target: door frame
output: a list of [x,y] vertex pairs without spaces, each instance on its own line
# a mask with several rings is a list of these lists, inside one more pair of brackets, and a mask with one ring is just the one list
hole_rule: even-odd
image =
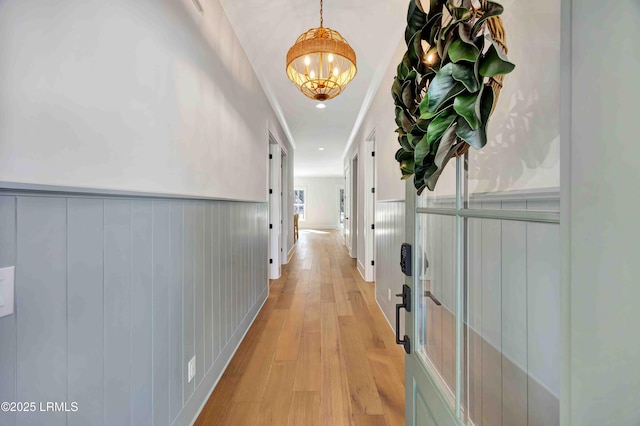
[[375,206],[377,197],[376,194],[375,141],[375,128],[366,140],[365,170],[364,199],[364,221],[365,227],[364,231],[365,241],[365,254],[364,277],[365,281],[370,282],[375,281]]
[[351,196],[349,218],[349,237],[350,239],[349,250],[350,257],[357,259],[358,255],[358,227],[359,223],[358,218],[359,211],[358,206],[358,180],[359,160],[358,151],[352,157],[350,161],[350,188]]
[[345,168],[344,174],[345,204],[344,206],[345,210],[345,218],[343,226],[343,238],[344,244],[350,254],[351,249],[350,226],[351,198],[351,194],[350,187],[351,189],[350,165],[350,161]]
[[269,279],[275,279],[280,278],[283,253],[282,242],[282,203],[282,173],[281,169],[282,149],[273,136],[269,133],[269,188],[268,192],[269,208],[269,260]]
[[283,148],[281,151],[281,186],[280,190],[281,202],[281,215],[280,232],[281,236],[280,249],[280,262],[282,266],[288,263],[288,251],[285,251],[288,245],[289,221],[293,219],[290,214],[288,202],[289,198],[288,180],[289,172],[287,165],[287,153]]

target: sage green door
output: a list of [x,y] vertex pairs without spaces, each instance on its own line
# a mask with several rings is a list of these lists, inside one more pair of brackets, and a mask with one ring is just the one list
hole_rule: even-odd
[[[431,217],[416,211],[422,200],[417,197],[413,182],[409,181],[406,188],[406,222],[405,239],[412,247],[412,276],[405,276],[405,283],[411,287],[411,310],[405,313],[405,331],[399,335],[406,335],[410,340],[410,352],[405,359],[406,424],[418,426],[437,426],[460,425],[455,413],[455,398],[447,390],[455,388],[455,377],[446,385],[442,374],[438,374],[438,370],[426,355],[429,349],[425,341],[426,333],[424,320],[428,315],[430,320],[436,317],[430,304],[435,304],[434,300],[441,304],[430,287],[431,283],[425,276],[424,265],[429,259],[425,258],[429,235],[421,234],[420,228],[425,219],[429,221]],[[449,270],[447,275],[439,271],[440,276],[447,281],[447,286],[451,287],[455,279],[453,271]],[[447,241],[446,246],[441,249],[452,250],[455,246],[455,241]],[[447,216],[449,228],[454,226],[455,217]],[[454,348],[450,339],[455,336],[452,332],[447,341],[449,348]],[[448,373],[454,370],[455,366],[449,362],[447,368]],[[449,235],[455,236],[454,229],[449,229]],[[430,297],[426,299],[423,296],[427,290]],[[424,198],[430,194],[422,194]]]
[[411,311],[405,313],[404,328],[398,335],[411,339],[411,350],[406,359],[406,421],[408,425],[551,426],[559,424],[560,350],[560,268],[559,193],[556,188],[542,190],[538,188],[498,191],[478,191],[473,167],[469,173],[462,166],[470,159],[468,154],[463,158],[452,160],[441,176],[435,193],[426,191],[418,197],[409,181],[406,192],[406,241],[412,244],[412,276],[404,278],[411,289]]

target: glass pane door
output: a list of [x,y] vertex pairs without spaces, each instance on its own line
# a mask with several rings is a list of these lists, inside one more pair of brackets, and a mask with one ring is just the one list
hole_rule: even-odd
[[418,321],[417,326],[418,338],[416,350],[422,361],[428,364],[445,390],[445,394],[453,409],[456,384],[456,335],[455,331],[456,317],[455,244],[455,216],[425,214],[416,217],[416,286],[415,295],[418,308]]
[[[542,200],[540,191],[494,194],[481,205],[470,206],[469,196],[462,191],[468,178],[461,168],[463,160],[459,158],[456,162],[456,191],[452,197],[446,185],[436,194],[416,198],[414,269],[413,285],[415,302],[414,324],[415,358],[425,370],[441,401],[460,423],[474,426],[515,425],[559,425],[560,349],[560,254],[559,201],[546,191]],[[431,409],[431,403],[425,398],[426,409]]]

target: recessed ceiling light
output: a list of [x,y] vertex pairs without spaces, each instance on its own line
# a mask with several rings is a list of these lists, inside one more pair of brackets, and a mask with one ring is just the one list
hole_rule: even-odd
[[325,148],[321,147],[317,149],[319,149],[319,151],[324,151],[324,149]]
[[321,109],[327,108],[325,107],[327,106],[323,103],[318,103],[317,105],[316,103],[316,108]]

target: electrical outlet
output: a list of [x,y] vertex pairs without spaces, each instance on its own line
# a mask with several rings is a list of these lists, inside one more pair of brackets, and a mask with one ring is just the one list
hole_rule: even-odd
[[189,361],[188,366],[188,382],[192,381],[196,374],[196,356],[195,356]]
[[391,301],[392,293],[391,294],[391,289],[388,289],[388,301]]

